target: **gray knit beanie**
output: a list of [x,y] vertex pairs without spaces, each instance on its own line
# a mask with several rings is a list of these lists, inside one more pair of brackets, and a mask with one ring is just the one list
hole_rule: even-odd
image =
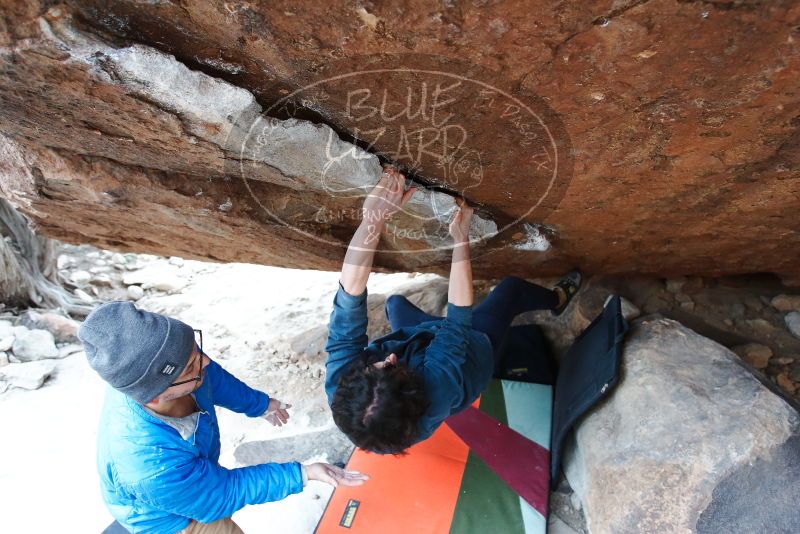
[[182,372],[193,350],[195,343],[193,329],[179,320],[137,309],[131,302],[118,301],[104,304],[97,308],[88,316],[79,329],[78,336],[84,345],[89,365],[111,386],[142,404],[146,404],[166,390]]

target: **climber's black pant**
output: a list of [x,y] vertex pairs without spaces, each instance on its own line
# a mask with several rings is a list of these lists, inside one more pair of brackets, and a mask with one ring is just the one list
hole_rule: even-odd
[[[507,277],[500,282],[481,303],[473,309],[473,328],[488,335],[496,358],[505,335],[513,320],[518,315],[528,311],[554,309],[558,304],[558,296],[554,291],[516,277]],[[437,320],[442,318],[425,313],[403,296],[393,295],[386,300],[386,313],[392,329],[415,326],[423,322]]]

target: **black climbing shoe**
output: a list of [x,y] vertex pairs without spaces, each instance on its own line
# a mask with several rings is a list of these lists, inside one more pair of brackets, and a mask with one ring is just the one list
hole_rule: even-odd
[[561,315],[568,306],[572,299],[577,293],[580,288],[582,281],[582,275],[577,269],[569,272],[563,279],[556,283],[555,288],[560,288],[566,297],[562,305],[552,310],[553,315],[557,316]]

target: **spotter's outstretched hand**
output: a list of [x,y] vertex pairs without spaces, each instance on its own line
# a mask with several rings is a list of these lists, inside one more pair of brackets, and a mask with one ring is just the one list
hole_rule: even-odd
[[262,416],[274,426],[281,426],[287,423],[290,416],[287,410],[292,406],[288,404],[285,404],[277,399],[271,398],[269,401],[267,412]]
[[368,476],[357,471],[348,471],[333,465],[322,463],[316,463],[304,466],[308,480],[316,480],[330,484],[337,488],[338,485],[349,486],[359,486],[369,479]]

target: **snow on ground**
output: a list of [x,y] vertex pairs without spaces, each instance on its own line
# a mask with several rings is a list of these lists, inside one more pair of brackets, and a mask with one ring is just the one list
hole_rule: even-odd
[[[326,323],[340,274],[333,272],[303,271],[242,264],[213,264],[140,256],[134,262],[137,267],[126,274],[126,284],[136,283],[151,288],[136,306],[174,316],[203,331],[205,351],[234,374],[269,393],[280,392],[280,398],[295,405],[289,425],[278,429],[263,421],[220,410],[223,466],[236,467],[232,451],[242,442],[308,433],[328,427],[333,423],[323,408],[321,361],[312,361],[312,365],[277,361],[290,338]],[[95,463],[95,441],[104,385],[89,367],[82,352],[58,361],[56,375],[37,391],[11,389],[0,396],[0,424],[4,430],[0,446],[0,532],[99,532],[113,520],[101,500]],[[233,517],[247,533],[305,534],[313,531],[333,489],[314,481],[300,494],[275,503],[247,507]],[[369,286],[370,293],[389,293],[401,286],[432,279],[433,275],[373,274]],[[305,408],[319,412],[313,417],[300,411]]]

